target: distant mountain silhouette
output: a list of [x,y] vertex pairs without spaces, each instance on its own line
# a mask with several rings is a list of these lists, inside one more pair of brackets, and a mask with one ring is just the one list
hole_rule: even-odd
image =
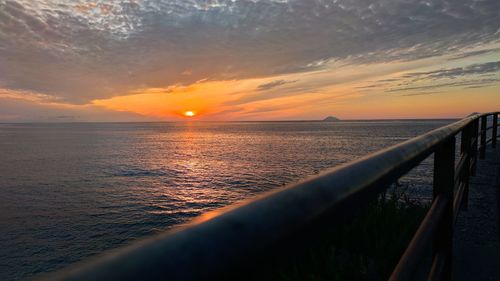
[[329,116],[327,117],[321,121],[327,122],[331,122],[340,121],[339,119],[333,116]]

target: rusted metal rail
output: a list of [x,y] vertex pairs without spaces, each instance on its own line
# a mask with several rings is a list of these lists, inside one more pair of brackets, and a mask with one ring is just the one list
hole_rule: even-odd
[[[326,171],[319,175],[224,210],[201,218],[186,226],[169,231],[111,252],[91,261],[81,263],[47,276],[46,280],[211,280],[223,278],[253,257],[266,252],[274,245],[303,230],[312,222],[325,215],[357,209],[374,199],[393,182],[405,174],[429,156],[434,154],[434,198],[426,215],[391,276],[390,281],[410,280],[416,271],[420,261],[425,255],[425,247],[432,246],[432,264],[428,280],[451,280],[451,258],[453,223],[460,209],[466,209],[470,176],[475,174],[477,159],[485,156],[487,142],[495,148],[496,142],[499,112],[474,115],[386,149]],[[455,162],[456,137],[461,135],[460,158]],[[486,139],[489,128],[492,132],[491,142]],[[492,119],[492,127],[487,126],[488,118]]]

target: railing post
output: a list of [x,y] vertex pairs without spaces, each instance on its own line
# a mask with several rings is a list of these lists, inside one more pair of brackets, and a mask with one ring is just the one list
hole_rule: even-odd
[[485,115],[481,117],[481,129],[480,134],[481,138],[480,143],[480,156],[479,154],[480,159],[484,159],[485,158],[486,144],[486,136],[487,120],[487,116]]
[[478,140],[479,142],[478,136],[479,118],[473,121],[472,130],[472,135],[474,140],[472,144],[471,151],[472,149],[471,158],[472,164],[471,175],[474,176],[476,175],[477,164],[477,160]]
[[492,147],[495,148],[496,146],[497,133],[498,121],[498,115],[499,114],[495,113],[493,115],[493,120],[492,137]]
[[449,281],[451,280],[451,267],[453,228],[453,199],[455,158],[455,136],[436,149],[434,156],[434,170],[433,189],[434,199],[438,196],[442,196],[446,199],[447,205],[446,209],[434,238],[433,245],[433,262],[429,277],[430,281],[434,279]]
[[464,183],[464,188],[461,206],[460,206],[462,210],[467,210],[468,206],[469,182],[471,161],[472,145],[471,138],[472,140],[472,132],[473,124],[471,123],[465,127],[462,131],[461,136],[461,155],[464,155],[465,159],[463,169],[459,172],[461,173],[459,178],[462,183]]

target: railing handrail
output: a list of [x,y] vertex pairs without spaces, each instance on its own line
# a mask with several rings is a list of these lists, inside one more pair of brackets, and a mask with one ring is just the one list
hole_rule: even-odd
[[190,224],[136,242],[131,245],[112,251],[99,258],[84,262],[47,276],[47,280],[154,280],[158,279],[175,280],[200,280],[215,279],[240,264],[246,258],[264,251],[270,246],[296,232],[311,222],[327,213],[356,208],[373,199],[391,183],[412,169],[467,127],[471,127],[481,118],[491,115],[497,116],[499,112],[474,115],[351,162],[330,169],[318,175],[232,206],[203,215]]

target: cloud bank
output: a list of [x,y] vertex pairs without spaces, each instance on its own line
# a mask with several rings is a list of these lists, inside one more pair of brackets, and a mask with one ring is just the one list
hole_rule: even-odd
[[[144,89],[189,85],[201,81],[221,81],[271,77],[326,70],[335,71],[332,67],[336,62],[351,64],[389,63],[396,61],[413,61],[455,53],[451,61],[498,53],[498,48],[470,51],[470,49],[497,42],[500,38],[500,0],[430,0],[424,1],[402,0],[188,0],[112,0],[108,1],[0,0],[0,88],[25,93],[35,92],[64,103],[79,105],[89,104],[93,100],[110,98]],[[498,71],[498,60],[468,68],[459,67],[436,72],[411,74],[427,78],[457,77]],[[292,86],[293,79],[280,79],[258,85],[257,90],[264,92]]]

